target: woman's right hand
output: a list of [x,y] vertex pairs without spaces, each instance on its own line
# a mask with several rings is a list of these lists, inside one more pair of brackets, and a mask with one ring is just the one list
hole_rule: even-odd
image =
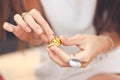
[[16,14],[14,17],[15,23],[16,21],[17,26],[11,24],[7,22],[4,23],[3,27],[6,31],[13,32],[13,34],[17,36],[20,40],[27,42],[33,45],[38,45],[42,42],[40,41],[45,42],[46,42],[50,41],[53,37],[54,32],[52,30],[47,22],[42,16],[39,11],[35,10],[37,9],[33,9],[28,12],[23,13],[22,15]]

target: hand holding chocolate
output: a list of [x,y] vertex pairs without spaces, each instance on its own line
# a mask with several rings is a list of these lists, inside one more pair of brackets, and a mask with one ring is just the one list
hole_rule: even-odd
[[48,47],[54,46],[58,46],[56,47],[60,46],[61,42],[59,38],[55,36],[54,37],[54,38],[50,40],[49,45],[48,43]]

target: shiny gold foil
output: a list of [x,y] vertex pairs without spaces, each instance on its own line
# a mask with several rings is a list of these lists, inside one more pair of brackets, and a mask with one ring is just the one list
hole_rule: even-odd
[[59,38],[55,36],[54,37],[49,43],[48,47],[55,46],[60,46],[61,42]]

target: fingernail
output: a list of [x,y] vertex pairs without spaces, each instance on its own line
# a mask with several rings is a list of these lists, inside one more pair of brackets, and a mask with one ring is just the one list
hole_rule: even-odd
[[50,49],[53,50],[54,50],[53,46],[51,46]]
[[8,27],[7,29],[8,31],[13,32],[13,28],[12,27]]
[[25,27],[27,32],[31,32],[31,29],[27,26]]
[[54,50],[54,46],[51,46],[50,49],[53,50]]
[[40,34],[42,33],[42,30],[41,29],[37,29],[37,33]]
[[49,38],[50,40],[54,38],[54,35],[50,35]]

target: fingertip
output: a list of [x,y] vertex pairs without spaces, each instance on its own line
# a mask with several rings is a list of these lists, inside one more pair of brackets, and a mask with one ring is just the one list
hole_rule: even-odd
[[69,40],[68,42],[68,38],[67,38],[62,35],[59,37],[59,38],[61,42],[63,45],[68,46]]
[[15,21],[21,16],[19,14],[15,14],[13,18]]
[[6,23],[3,24],[3,29],[6,30],[6,25],[5,27]]
[[7,22],[4,22],[3,25],[3,29],[6,29],[6,26]]
[[61,42],[64,42],[64,36],[62,35],[60,35],[59,40],[60,38]]
[[4,30],[11,32],[13,32],[13,28],[8,22],[4,22],[3,27]]
[[4,22],[3,24],[3,28],[5,28],[7,26],[8,22]]

